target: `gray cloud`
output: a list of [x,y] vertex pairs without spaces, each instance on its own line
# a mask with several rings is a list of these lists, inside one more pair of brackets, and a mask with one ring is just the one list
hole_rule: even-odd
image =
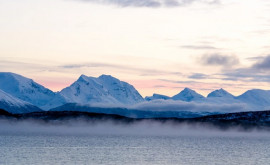
[[188,78],[195,79],[205,79],[209,78],[209,76],[205,74],[199,73],[193,73],[192,75],[188,76]]
[[222,79],[225,80],[229,80],[234,81],[239,80],[247,82],[269,82],[270,80],[270,75],[266,74],[261,74],[253,72],[255,71],[249,70],[240,69],[240,70],[233,71],[225,73],[222,74],[226,77]]
[[270,74],[269,76],[270,70],[270,55],[266,56],[262,56],[254,57],[253,60],[257,60],[252,66],[243,68],[240,68],[232,70],[224,70],[222,74],[221,75],[225,76],[224,80],[233,80],[233,81],[237,80],[257,82],[269,82],[270,80]]
[[79,0],[85,2],[89,2],[101,4],[114,5],[121,7],[147,7],[151,8],[166,7],[176,7],[183,6],[191,4],[195,2],[200,2],[206,4],[219,4],[219,0]]
[[270,71],[270,55],[267,56],[262,59],[261,59],[252,66],[252,68],[260,70],[266,70]]
[[216,53],[214,54],[208,54],[204,55],[199,58],[199,62],[204,65],[208,65],[223,66],[231,66],[239,64],[239,60],[237,56],[233,55],[224,55]]
[[157,88],[166,88],[168,86],[160,85],[155,85],[152,87]]
[[193,81],[180,81],[165,79],[157,79],[161,81],[174,83],[179,84],[193,83],[199,83],[201,82]]

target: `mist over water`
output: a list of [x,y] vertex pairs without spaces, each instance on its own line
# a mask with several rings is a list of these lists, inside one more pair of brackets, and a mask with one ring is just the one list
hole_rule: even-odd
[[270,137],[270,132],[266,130],[259,130],[255,128],[244,129],[241,127],[235,127],[223,129],[208,124],[202,123],[178,123],[171,121],[162,122],[160,121],[140,121],[132,123],[128,123],[118,122],[110,120],[102,121],[88,121],[83,119],[77,118],[79,119],[72,119],[60,121],[50,121],[48,122],[32,120],[13,121],[7,120],[0,120],[0,130],[1,134],[41,134],[64,135],[72,135],[76,136],[87,135],[110,135],[153,136],[207,136],[205,137],[214,136],[226,136],[224,137],[233,136],[258,137]]
[[268,131],[251,130],[245,131],[238,128],[230,129],[225,131],[205,125],[197,124],[179,124],[172,122],[159,122],[145,121],[127,124],[111,121],[95,122],[91,122],[79,119],[60,122],[56,121],[46,122],[37,121],[33,120],[21,121],[0,120],[0,164],[102,164],[106,165],[115,164],[160,164],[164,165],[175,164],[266,164],[270,161],[269,155],[270,149],[270,135]]

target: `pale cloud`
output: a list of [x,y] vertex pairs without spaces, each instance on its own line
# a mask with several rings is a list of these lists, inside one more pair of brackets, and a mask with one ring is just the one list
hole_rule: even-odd
[[168,7],[177,7],[184,6],[197,2],[205,4],[210,4],[208,5],[215,4],[220,4],[220,1],[218,0],[79,0],[85,2],[89,2],[101,4],[111,5],[115,5],[121,7],[146,7],[151,8]]
[[183,45],[179,47],[182,48],[186,49],[201,50],[213,50],[220,49],[213,46],[205,45]]
[[88,68],[113,68],[113,69],[129,71],[130,73],[134,73],[135,72],[141,75],[142,76],[146,76],[163,75],[170,75],[181,76],[182,74],[181,72],[173,71],[167,71],[163,69],[149,69],[145,68],[137,67],[127,65],[123,65],[104,63],[86,63],[82,64],[68,64],[60,66],[59,67],[59,68],[68,69]]
[[244,59],[251,61],[255,61],[260,60],[266,58],[263,56],[255,56],[251,57],[248,57]]

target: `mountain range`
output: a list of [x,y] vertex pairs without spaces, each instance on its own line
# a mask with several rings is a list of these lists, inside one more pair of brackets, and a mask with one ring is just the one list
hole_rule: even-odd
[[[177,102],[187,105],[195,103],[199,103],[203,105],[208,104],[218,105],[225,104],[229,105],[234,104],[244,105],[248,108],[245,110],[265,110],[270,108],[270,91],[268,90],[255,89],[249,90],[239,96],[234,96],[223,89],[216,90],[210,93],[205,97],[192,89],[186,88],[177,94],[171,97],[159,94],[154,94],[150,96],[143,98],[137,90],[131,85],[109,75],[102,75],[98,77],[90,77],[82,74],[74,83],[58,92],[54,92],[37,83],[31,79],[25,77],[14,73],[6,72],[0,72],[0,108],[4,109],[11,113],[21,113],[32,112],[41,110],[48,110],[53,108],[62,107],[71,103],[81,106],[89,107],[93,106],[108,107],[131,107],[136,108],[142,105],[148,105],[160,100],[163,100],[163,104],[168,104]],[[186,109],[183,106],[179,107],[179,111],[186,111]],[[159,108],[148,108],[147,110],[154,111]],[[172,111],[170,108],[166,111]]]

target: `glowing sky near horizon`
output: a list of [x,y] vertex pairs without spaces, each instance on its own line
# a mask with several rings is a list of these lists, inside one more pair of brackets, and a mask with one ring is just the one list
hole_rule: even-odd
[[171,96],[179,92],[185,87],[191,88],[204,95],[215,89],[223,88],[236,95],[253,88],[269,89],[270,81],[270,1],[260,0],[247,0],[243,1],[231,0],[192,0],[188,1],[178,0],[128,0],[124,1],[108,0],[0,0],[0,71],[17,73],[33,79],[48,88],[58,91],[74,82],[82,74],[95,77],[104,74],[109,74],[135,86],[143,96],[159,93]]

